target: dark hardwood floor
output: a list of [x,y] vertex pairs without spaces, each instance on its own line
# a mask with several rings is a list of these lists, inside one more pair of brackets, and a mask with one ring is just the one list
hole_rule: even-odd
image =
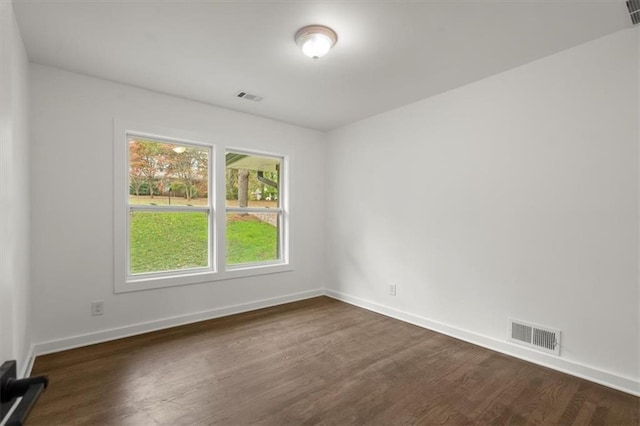
[[28,425],[305,425],[317,424],[332,425],[476,424],[499,425],[535,424],[542,425],[639,425],[640,398],[494,352],[327,298],[321,297],[308,300],[39,357],[35,361],[32,375],[48,374],[51,382],[31,414]]

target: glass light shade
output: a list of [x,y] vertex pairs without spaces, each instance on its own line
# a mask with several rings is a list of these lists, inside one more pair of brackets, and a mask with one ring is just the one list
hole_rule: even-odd
[[296,42],[302,50],[305,55],[315,59],[317,59],[327,54],[330,49],[337,43],[337,36],[334,31],[327,27],[316,25],[301,28],[296,34],[295,38]]
[[304,41],[302,46],[302,50],[305,55],[315,59],[319,58],[327,54],[332,47],[332,43],[331,39],[323,34],[312,34]]

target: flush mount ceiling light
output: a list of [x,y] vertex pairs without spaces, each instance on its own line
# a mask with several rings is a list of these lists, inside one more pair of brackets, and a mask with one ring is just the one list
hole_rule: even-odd
[[304,54],[314,59],[317,59],[325,55],[337,42],[337,34],[331,29],[327,27],[319,25],[309,25],[311,26],[306,26],[297,31],[294,39]]

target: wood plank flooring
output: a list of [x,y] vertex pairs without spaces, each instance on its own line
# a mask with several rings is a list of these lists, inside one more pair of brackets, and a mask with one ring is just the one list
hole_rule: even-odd
[[312,299],[39,357],[35,361],[32,375],[48,374],[50,384],[31,414],[27,425],[346,425],[465,424],[508,425],[532,424],[543,425],[640,425],[640,398],[516,359],[324,297]]

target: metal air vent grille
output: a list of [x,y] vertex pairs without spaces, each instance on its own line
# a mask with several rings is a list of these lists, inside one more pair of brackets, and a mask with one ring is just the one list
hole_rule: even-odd
[[261,102],[264,98],[260,96],[252,94],[249,93],[244,91],[241,91],[236,94],[237,99],[238,98],[239,98],[256,102]]
[[560,331],[532,324],[517,320],[509,319],[509,329],[508,340],[528,347],[557,355],[560,355]]

